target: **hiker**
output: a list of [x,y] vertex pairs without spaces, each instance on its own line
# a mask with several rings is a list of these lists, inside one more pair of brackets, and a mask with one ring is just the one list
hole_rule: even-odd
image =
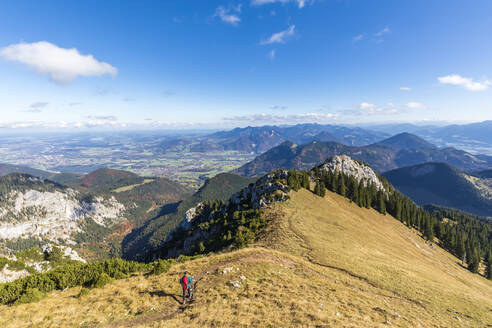
[[184,305],[186,301],[186,294],[187,292],[189,296],[190,294],[190,286],[187,274],[189,273],[185,271],[183,275],[180,280],[180,283],[182,287],[183,292],[183,296],[182,303]]
[[194,286],[195,288],[194,276],[188,276],[188,298],[189,296],[190,300],[193,300],[194,296]]

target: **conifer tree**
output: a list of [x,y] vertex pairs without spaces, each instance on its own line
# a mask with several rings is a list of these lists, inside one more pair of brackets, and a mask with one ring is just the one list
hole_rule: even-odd
[[302,177],[302,187],[308,190],[310,190],[310,184],[309,177],[307,172],[303,172]]
[[473,245],[470,249],[470,256],[468,265],[468,269],[473,273],[477,273],[478,271],[480,260],[476,247],[473,247]]
[[326,193],[326,189],[323,182],[319,180],[316,183],[314,193],[319,196],[322,197],[324,197]]
[[343,196],[345,197],[346,195],[346,189],[345,178],[343,173],[341,173],[340,176],[339,180],[338,193]]
[[377,206],[378,211],[382,214],[386,214],[386,210],[385,197],[384,193],[381,191],[379,191],[377,195],[377,199],[378,208]]
[[492,250],[489,250],[489,252],[487,258],[486,275],[487,279],[492,280]]
[[424,237],[428,240],[432,242],[434,238],[434,235],[432,226],[430,217],[426,217],[425,220],[424,233]]

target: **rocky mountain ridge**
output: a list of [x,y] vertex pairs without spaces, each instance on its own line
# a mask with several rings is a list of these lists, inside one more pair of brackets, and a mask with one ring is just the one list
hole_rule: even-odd
[[359,161],[354,160],[350,157],[346,155],[338,155],[333,157],[319,167],[320,169],[329,171],[333,173],[337,172],[341,172],[349,176],[353,176],[359,184],[362,181],[365,187],[372,183],[378,190],[385,190],[384,186],[381,180],[371,167],[364,163]]
[[[168,258],[172,257],[176,257],[181,254],[189,254],[197,247],[210,239],[221,231],[223,227],[222,223],[228,219],[237,219],[238,216],[245,215],[255,216],[259,210],[275,202],[283,202],[289,199],[289,194],[290,188],[287,183],[289,172],[286,170],[279,170],[266,175],[230,197],[227,202],[202,202],[186,211],[184,218],[177,228],[170,233],[162,246],[165,251],[164,257]],[[229,240],[233,237],[228,237]]]

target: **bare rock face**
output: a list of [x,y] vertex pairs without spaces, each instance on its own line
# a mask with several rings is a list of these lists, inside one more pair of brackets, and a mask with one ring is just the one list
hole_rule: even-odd
[[365,186],[372,183],[379,190],[383,190],[384,192],[384,187],[381,181],[378,177],[376,173],[368,166],[363,163],[354,160],[346,155],[338,155],[333,157],[328,161],[321,165],[320,169],[321,169],[333,172],[341,172],[347,175],[352,176],[356,179],[358,183],[363,182]]
[[72,235],[82,231],[80,224],[86,218],[90,218],[100,225],[104,226],[113,224],[123,219],[122,214],[125,210],[125,206],[112,197],[106,200],[99,196],[90,202],[82,201],[77,198],[78,193],[70,188],[62,191],[56,190],[51,192],[47,191],[29,190],[23,192],[13,191],[9,194],[8,201],[3,203],[0,208],[0,238],[10,240],[18,238],[42,238],[55,242],[62,240],[68,244],[73,244]]
[[186,211],[183,220],[178,227],[169,233],[163,244],[175,242],[175,234],[181,231],[186,231],[186,237],[177,245],[167,248],[166,258],[178,257],[181,254],[190,254],[198,242],[207,240],[217,232],[217,226],[211,226],[210,230],[201,229],[202,225],[207,224],[212,220],[224,215],[229,210],[254,209],[258,210],[271,204],[277,202],[282,202],[289,199],[288,194],[290,190],[286,183],[288,176],[288,171],[284,170],[279,170],[263,177],[230,197],[229,201],[216,210],[209,213],[205,212],[205,205],[200,203]]
[[8,265],[7,263],[4,268],[0,271],[0,283],[4,283],[9,282],[25,277],[29,275],[29,272],[26,270],[22,270],[16,271],[18,270],[11,270]]
[[239,206],[245,199],[249,201],[250,208],[259,209],[271,203],[287,200],[287,194],[289,191],[289,187],[281,182],[283,180],[287,180],[288,174],[288,170],[279,170],[279,171],[266,175],[258,180],[253,184],[245,188],[234,195],[230,199],[231,202]]

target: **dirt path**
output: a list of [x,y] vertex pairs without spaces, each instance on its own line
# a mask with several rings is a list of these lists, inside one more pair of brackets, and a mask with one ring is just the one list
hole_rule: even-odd
[[[126,319],[113,322],[105,326],[106,327],[110,328],[131,327],[145,324],[157,321],[163,321],[172,319],[177,315],[184,312],[189,307],[193,305],[193,302],[185,305],[179,305],[171,311],[152,314],[131,319]],[[240,261],[247,261],[260,262],[266,260],[265,256],[257,252],[253,252],[253,253],[232,259],[219,262],[205,268],[197,275],[194,287],[195,288],[194,292],[195,294],[199,282],[209,274],[215,271],[221,267],[227,265]]]

